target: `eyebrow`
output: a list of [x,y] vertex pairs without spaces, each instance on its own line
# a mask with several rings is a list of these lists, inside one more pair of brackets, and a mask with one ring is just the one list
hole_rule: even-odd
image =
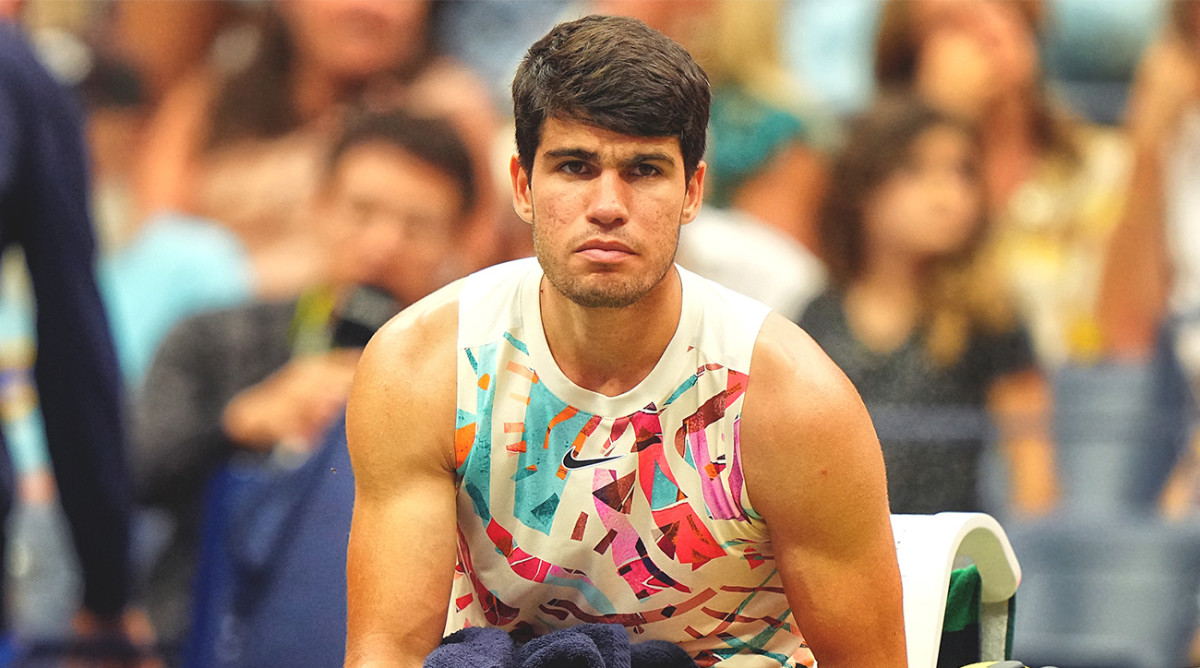
[[[599,156],[598,152],[577,148],[548,149],[543,155],[547,158],[553,159],[562,158],[573,158],[590,162],[599,162]],[[661,162],[670,165],[674,165],[675,161],[670,155],[659,152],[637,154],[622,162],[622,167],[628,167],[647,162]]]
[[597,152],[576,148],[564,148],[545,151],[543,155],[547,158],[574,158],[586,161],[594,162],[598,161],[599,156]]

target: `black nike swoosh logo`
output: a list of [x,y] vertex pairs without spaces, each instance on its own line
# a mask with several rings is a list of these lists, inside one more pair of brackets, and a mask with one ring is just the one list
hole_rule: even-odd
[[574,455],[573,449],[568,449],[564,455],[562,462],[563,467],[570,469],[579,469],[588,467],[614,460],[619,459],[625,455],[620,455],[591,459],[577,459]]

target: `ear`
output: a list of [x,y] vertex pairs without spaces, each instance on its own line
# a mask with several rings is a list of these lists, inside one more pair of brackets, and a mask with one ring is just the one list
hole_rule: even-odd
[[703,200],[704,186],[704,179],[706,172],[706,165],[705,161],[700,161],[695,171],[687,183],[684,204],[681,213],[681,224],[686,224],[692,221],[697,216]]
[[510,173],[513,191],[513,203],[514,209],[518,216],[527,223],[533,224],[533,205],[529,174],[522,166],[518,157],[515,153],[510,160]]

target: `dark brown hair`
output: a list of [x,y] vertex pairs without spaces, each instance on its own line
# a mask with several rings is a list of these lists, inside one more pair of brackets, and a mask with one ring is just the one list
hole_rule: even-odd
[[684,48],[635,18],[593,15],[558,25],[531,46],[517,70],[512,86],[517,152],[523,168],[531,170],[546,118],[559,118],[580,121],[626,135],[648,137],[676,136],[679,141],[686,175],[691,178],[704,154],[711,95],[706,74]]
[[381,144],[399,149],[452,179],[461,195],[460,212],[465,213],[474,208],[477,198],[475,171],[470,154],[458,133],[447,120],[414,116],[399,109],[356,111],[348,115],[340,133],[326,156],[326,174],[332,174],[348,151],[360,146]]

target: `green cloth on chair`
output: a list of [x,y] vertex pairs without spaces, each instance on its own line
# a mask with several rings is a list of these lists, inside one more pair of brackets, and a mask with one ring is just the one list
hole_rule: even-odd
[[980,661],[981,652],[980,631],[980,620],[982,579],[976,567],[972,565],[967,567],[954,570],[950,577],[941,641],[937,662],[938,668],[955,668]]
[[[979,662],[982,654],[981,603],[982,579],[976,566],[971,565],[951,572],[938,659],[938,668],[956,668]],[[1008,600],[1008,615],[1004,659],[1012,659],[1012,637],[1015,597]]]

